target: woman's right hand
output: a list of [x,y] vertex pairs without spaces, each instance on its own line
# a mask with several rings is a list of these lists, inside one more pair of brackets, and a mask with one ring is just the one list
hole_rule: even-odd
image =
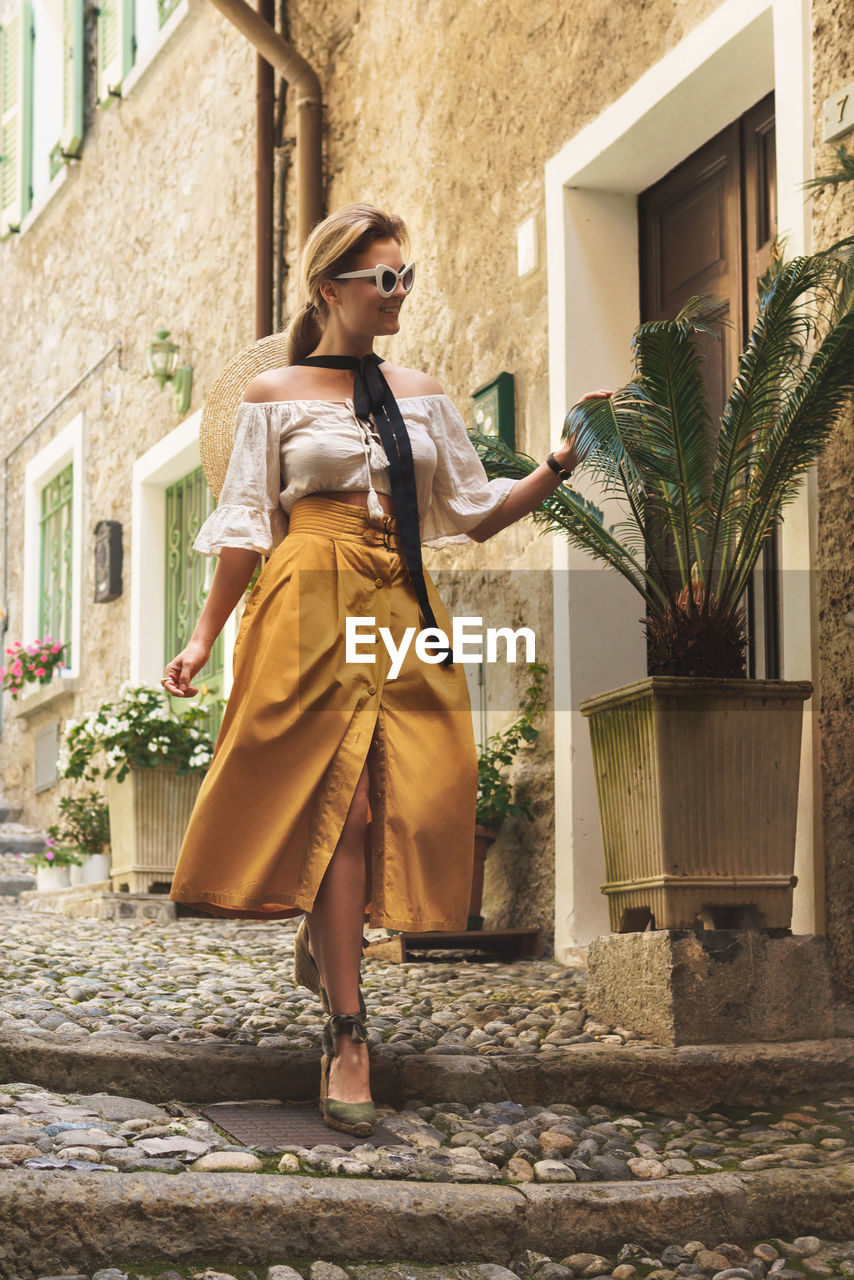
[[210,655],[210,648],[191,640],[182,652],[170,661],[165,668],[165,678],[160,682],[171,696],[188,697],[195,696],[199,691],[190,682],[197,672],[204,667]]

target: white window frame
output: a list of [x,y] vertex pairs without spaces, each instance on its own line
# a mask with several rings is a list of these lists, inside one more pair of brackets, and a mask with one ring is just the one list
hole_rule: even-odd
[[72,591],[71,630],[72,664],[60,669],[62,678],[78,678],[81,670],[83,551],[83,478],[84,472],[83,413],[78,413],[55,437],[25,465],[24,522],[25,526],[22,622],[22,642],[25,646],[38,638],[39,617],[40,539],[41,494],[44,487],[71,462],[73,466],[72,527]]
[[[121,82],[121,94],[124,99],[144,77],[176,30],[191,13],[190,0],[181,0],[154,39],[150,40],[139,52],[136,62]],[[79,158],[63,165],[45,189],[34,200],[32,207],[21,221],[19,234],[23,235],[32,227],[49,206],[54,197],[72,175],[76,175],[79,165]]]
[[[812,99],[810,80],[811,36],[809,0],[727,0],[568,142],[545,166],[550,399],[553,442],[559,442],[566,409],[588,390],[624,384],[631,372],[630,334],[640,321],[637,196],[773,89],[775,96],[779,232],[788,236],[787,256],[802,253],[810,242],[810,207],[798,185],[811,173]],[[577,708],[580,699],[646,676],[645,639],[638,621],[639,597],[624,581],[557,536],[552,540],[555,575],[555,652],[570,657],[557,665],[555,680],[555,820],[556,824],[555,955],[562,960],[610,929],[606,900],[601,891],[603,856],[588,724]],[[814,588],[817,478],[813,467],[781,526],[783,657],[785,679],[811,679],[818,690]],[[824,926],[820,825],[817,695],[804,716],[793,922],[794,933],[821,932]],[[614,518],[598,487],[581,479],[583,493],[605,509],[608,524]]]
[[[200,465],[199,438],[201,408],[154,445],[133,464],[132,489],[131,596],[130,677],[135,682],[158,685],[163,676],[163,638],[165,623],[165,529],[167,488]],[[239,621],[235,608],[223,627],[223,696],[228,697],[233,681],[233,652]]]
[[191,10],[189,0],[181,0],[154,38],[150,40],[143,46],[137,48],[137,56],[133,66],[121,81],[121,98],[126,98],[134,87],[142,80],[176,30],[190,14]]

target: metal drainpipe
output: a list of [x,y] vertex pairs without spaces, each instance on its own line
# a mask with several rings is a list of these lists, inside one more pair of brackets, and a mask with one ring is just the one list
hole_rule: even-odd
[[296,111],[297,238],[301,249],[313,226],[322,218],[322,96],[319,78],[308,62],[258,13],[243,0],[210,0],[250,41],[264,58],[284,76],[295,91]]
[[[256,57],[256,257],[255,290],[255,339],[264,338],[272,333],[272,273],[273,253],[272,238],[273,190],[273,108],[274,68],[259,52]],[[275,0],[257,0],[259,13],[270,26],[275,28]]]

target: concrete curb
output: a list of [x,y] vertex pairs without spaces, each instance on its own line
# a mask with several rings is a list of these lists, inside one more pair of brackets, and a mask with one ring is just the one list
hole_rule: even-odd
[[12,1170],[0,1179],[0,1273],[28,1278],[66,1268],[90,1270],[100,1266],[167,1259],[176,1264],[196,1256],[226,1262],[273,1262],[296,1256],[334,1260],[380,1259],[504,1263],[527,1247],[559,1256],[579,1250],[611,1253],[627,1240],[636,1240],[653,1249],[688,1238],[749,1244],[768,1235],[809,1233],[832,1239],[854,1238],[854,1164],[828,1169],[723,1173],[647,1183],[612,1183],[514,1187],[341,1180],[276,1175],[191,1173],[179,1174]]
[[[387,1044],[372,1049],[372,1089],[376,1100],[398,1107],[415,1098],[427,1103],[453,1100],[471,1107],[485,1101],[515,1100],[523,1105],[561,1101],[583,1106],[595,1103],[653,1111],[700,1110],[727,1104],[758,1106],[854,1091],[854,1038],[798,1042],[644,1048],[587,1045],[535,1055],[467,1056],[404,1053]],[[0,1036],[0,1080],[32,1082],[59,1092],[109,1092],[157,1103],[174,1100],[200,1103],[258,1098],[309,1102],[319,1095],[319,1051],[290,1051],[217,1041],[136,1043],[105,1037],[64,1042],[41,1035],[8,1033]]]

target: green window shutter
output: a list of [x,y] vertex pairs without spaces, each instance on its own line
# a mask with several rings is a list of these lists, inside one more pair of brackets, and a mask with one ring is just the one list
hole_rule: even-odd
[[78,154],[82,145],[83,129],[83,78],[84,56],[84,0],[63,0],[63,117],[60,144],[61,153],[65,157]]
[[136,44],[134,33],[134,0],[102,0],[98,21],[98,101],[105,105],[114,97],[121,97],[121,81],[133,64]]
[[136,59],[137,41],[135,31],[135,0],[121,0],[122,10],[122,40],[123,76],[134,66]]
[[41,490],[40,539],[40,571],[38,620],[39,638],[49,635],[54,639],[64,641],[67,646],[62,656],[65,663],[70,665],[72,660],[71,646],[73,547],[73,463],[70,463]]
[[[215,567],[214,558],[197,554],[192,545],[203,522],[215,506],[202,469],[198,467],[166,489],[165,567],[165,648],[164,665],[185,648],[210,589],[210,577]],[[224,656],[223,637],[221,633],[212,647],[208,662],[193,680],[197,687],[204,685],[215,695],[223,696]],[[209,723],[212,734],[216,737],[221,720],[221,713],[212,711]]]
[[4,235],[10,230],[17,230],[32,205],[32,124],[33,102],[33,37],[32,0],[23,0],[21,9],[3,29],[1,82],[0,87],[0,234]]
[[181,0],[157,0],[158,12],[158,22],[159,28],[163,26],[180,1]]

